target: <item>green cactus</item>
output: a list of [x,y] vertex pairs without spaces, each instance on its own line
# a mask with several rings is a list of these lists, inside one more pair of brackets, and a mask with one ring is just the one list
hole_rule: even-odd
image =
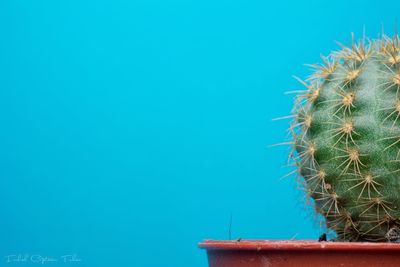
[[324,216],[327,228],[334,231],[339,241],[361,241],[392,242],[400,239],[400,44],[398,36],[391,38],[384,36],[376,40],[363,39],[355,43],[353,38],[352,47],[342,46],[341,50],[323,58],[324,65],[310,65],[315,68],[315,72],[306,82],[300,81],[306,86],[306,90],[300,92],[296,98],[290,130],[293,136],[293,150],[289,155],[294,161],[308,196],[312,198],[317,212]]

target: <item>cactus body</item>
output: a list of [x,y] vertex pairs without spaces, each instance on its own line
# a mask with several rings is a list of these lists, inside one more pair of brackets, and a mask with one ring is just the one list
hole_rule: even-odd
[[375,241],[379,242],[394,241],[399,238],[400,220],[400,49],[398,36],[391,38],[384,37],[367,43],[363,40],[332,54],[324,59],[324,65],[312,65],[317,69],[307,82],[302,83],[308,88],[297,96],[294,111],[295,118],[290,128],[294,138],[291,156],[296,163],[307,193],[314,201],[316,211],[325,217],[327,227],[336,232],[338,240],[355,241]]

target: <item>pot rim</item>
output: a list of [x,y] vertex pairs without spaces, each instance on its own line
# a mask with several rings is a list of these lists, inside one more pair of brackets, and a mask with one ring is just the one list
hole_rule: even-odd
[[400,243],[386,243],[364,242],[342,242],[322,241],[322,242],[311,240],[239,240],[205,240],[197,245],[201,248],[208,250],[254,250],[258,251],[263,250],[287,250],[285,251],[307,250],[350,251],[348,250],[357,251],[400,251]]

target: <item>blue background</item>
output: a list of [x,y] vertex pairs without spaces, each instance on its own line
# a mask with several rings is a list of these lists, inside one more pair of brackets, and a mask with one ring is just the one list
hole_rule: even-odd
[[[228,239],[229,219],[232,213],[232,238],[285,239],[316,239],[322,231],[303,201],[292,179],[279,179],[290,170],[284,167],[288,150],[283,147],[267,147],[285,140],[287,121],[271,122],[272,118],[287,115],[292,105],[291,96],[284,96],[285,91],[302,88],[291,76],[305,77],[311,72],[302,64],[320,62],[319,55],[338,48],[335,40],[350,43],[350,31],[361,37],[364,26],[368,36],[377,37],[383,23],[392,34],[400,6],[398,1],[286,1],[154,1],[101,1],[97,0],[33,1],[1,0],[0,5],[0,245],[1,266],[5,265],[5,255],[22,253],[56,256],[76,253],[82,260],[80,266],[206,267],[206,254],[197,248],[197,242],[207,238]],[[64,265],[59,262],[49,266]]]

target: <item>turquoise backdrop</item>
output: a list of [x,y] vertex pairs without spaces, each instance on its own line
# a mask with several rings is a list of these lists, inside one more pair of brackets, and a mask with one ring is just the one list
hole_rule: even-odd
[[[399,1],[268,1],[112,0],[47,0],[1,0],[0,8],[0,266],[40,266],[38,259],[58,260],[44,262],[45,266],[75,266],[206,267],[206,254],[197,248],[197,242],[207,238],[227,239],[232,214],[231,238],[284,239],[316,239],[321,231],[291,179],[279,179],[291,170],[284,167],[288,150],[284,147],[268,147],[285,140],[287,122],[270,120],[290,113],[292,98],[283,92],[302,88],[291,76],[305,77],[311,72],[302,64],[320,62],[319,56],[339,47],[334,41],[350,44],[350,31],[361,37],[364,28],[368,36],[377,37],[383,24],[389,34],[393,33],[400,8]],[[74,260],[62,256],[76,254]]]

